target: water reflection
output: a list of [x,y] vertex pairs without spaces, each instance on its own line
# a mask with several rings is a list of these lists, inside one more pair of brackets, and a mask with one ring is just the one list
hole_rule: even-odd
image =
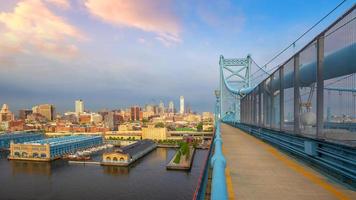
[[6,159],[8,156],[9,152],[5,150],[1,150],[0,148],[0,159]]
[[121,175],[128,175],[129,173],[129,167],[112,166],[103,166],[102,165],[104,174],[112,175],[116,176]]
[[24,174],[35,175],[50,176],[52,172],[52,170],[58,169],[68,165],[67,161],[59,160],[51,162],[44,162],[24,161],[13,160],[9,161],[12,171],[13,176]]
[[[91,165],[70,164],[64,160],[58,160],[51,162],[8,161],[5,154],[1,154],[4,159],[0,159],[0,199],[20,199],[65,200],[69,199],[86,200],[94,200],[101,199],[105,200],[116,199],[130,199],[135,200],[146,199],[150,200],[183,199],[192,199],[199,175],[200,175],[202,164],[207,152],[198,150],[195,155],[191,172],[186,172],[170,171],[166,170],[166,164],[170,158],[174,155],[175,149],[166,149],[158,148],[139,160],[129,167]],[[98,161],[102,157],[99,155],[92,159]]]

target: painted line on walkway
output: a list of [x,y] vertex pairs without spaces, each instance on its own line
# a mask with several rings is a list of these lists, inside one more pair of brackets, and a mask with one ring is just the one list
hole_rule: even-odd
[[[228,199],[231,200],[235,200],[235,196],[233,188],[232,179],[230,174],[230,170],[227,164],[226,165],[225,172],[227,188],[228,195]],[[225,158],[226,159],[224,146],[223,148],[222,146],[222,150]]]
[[306,168],[302,166],[295,161],[290,158],[277,150],[277,149],[270,145],[241,130],[238,131],[240,131],[247,135],[251,139],[253,139],[256,143],[261,145],[262,146],[271,154],[287,166],[302,175],[309,180],[319,186],[331,193],[333,196],[340,200],[350,200],[350,198],[346,196],[343,192],[338,189],[331,184],[315,175]]

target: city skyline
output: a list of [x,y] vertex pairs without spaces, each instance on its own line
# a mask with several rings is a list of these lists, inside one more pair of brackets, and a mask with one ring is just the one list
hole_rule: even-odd
[[[88,108],[87,103],[85,100],[81,99],[77,99],[73,100],[73,104],[68,107],[64,109],[59,110],[55,104],[51,103],[37,103],[29,105],[25,107],[21,107],[18,109],[10,103],[3,103],[0,105],[5,105],[12,108],[15,112],[14,111],[15,116],[20,116],[21,114],[19,112],[27,110],[31,110],[35,109],[38,105],[53,105],[55,108],[57,113],[59,114],[63,114],[67,112],[71,112],[79,114],[85,113],[87,111],[93,112],[97,112],[105,110],[112,110],[129,109],[130,107],[137,106],[146,109],[147,106],[156,106],[160,108],[164,107],[162,108],[168,112],[174,112],[181,113],[181,97],[185,98],[183,97],[185,96],[179,96],[179,100],[176,101],[172,100],[165,101],[159,100],[159,102],[153,102],[141,104],[134,104],[123,106],[123,105],[115,107],[105,107],[94,109]],[[194,108],[192,109],[189,104],[184,104],[184,100],[183,101],[183,114],[188,106],[191,110],[190,111],[199,113],[206,112],[210,112],[209,110],[205,110],[200,112],[196,111]],[[176,110],[176,109],[174,105],[179,105],[179,110]]]
[[[166,113],[164,112],[171,113],[181,114],[190,113],[198,113],[211,112],[207,111],[198,112],[190,107],[189,103],[184,103],[184,96],[179,96],[179,100],[177,104],[179,110],[176,109],[174,105],[175,105],[174,101],[172,100],[167,101],[166,104],[161,100],[157,103],[146,103],[142,105],[137,104],[133,104],[128,106],[121,106],[113,108],[109,108],[105,107],[106,108],[93,109],[87,108],[86,103],[83,99],[76,99],[73,103],[72,107],[64,110],[58,110],[55,104],[46,103],[40,104],[36,104],[26,107],[15,110],[14,115],[20,119],[22,119],[21,115],[22,117],[28,110],[35,113],[39,106],[45,105],[52,106],[55,110],[55,114],[65,115],[66,114],[74,114],[78,115],[88,113],[93,113],[105,111],[110,111],[123,110],[123,111],[131,109],[133,107],[137,107],[145,111],[153,111],[155,107],[157,108],[159,113]],[[3,104],[5,110],[9,110],[9,106],[8,102]]]
[[[126,12],[121,12],[120,1],[109,1],[87,0],[83,1],[51,0],[38,0],[22,1],[2,0],[0,6],[0,64],[2,72],[0,76],[0,89],[1,93],[0,104],[8,103],[15,111],[39,103],[49,103],[57,105],[57,110],[65,110],[70,107],[73,100],[81,98],[88,102],[88,108],[95,110],[106,107],[110,109],[153,101],[157,102],[161,99],[166,102],[174,98],[178,94],[183,94],[191,106],[200,112],[213,110],[214,95],[212,91],[218,87],[218,58],[220,54],[230,57],[245,57],[249,52],[260,65],[291,41],[302,33],[335,5],[337,1],[315,1],[306,3],[302,1],[293,1],[273,3],[267,2],[235,1],[198,1],[194,4],[184,1],[128,1]],[[353,2],[347,2],[302,40],[307,41],[341,13]],[[276,5],[281,12],[276,13],[268,8]],[[272,25],[279,31],[264,32]],[[112,8],[112,17],[108,16],[106,11],[108,7]],[[303,41],[296,45],[296,49],[302,47]],[[275,67],[273,62],[268,68]],[[154,12],[158,7],[161,12]],[[317,8],[318,14],[314,14]]]

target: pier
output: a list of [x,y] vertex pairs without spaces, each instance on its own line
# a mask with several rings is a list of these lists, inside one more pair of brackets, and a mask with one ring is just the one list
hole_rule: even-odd
[[19,143],[20,144],[11,143],[10,148],[10,154],[8,158],[12,160],[18,160],[41,161],[49,161],[60,158],[64,155],[76,152],[78,150],[96,146],[102,144],[103,140],[101,136],[66,136],[66,137],[43,139],[29,142]]
[[188,147],[185,153],[182,147],[176,152],[176,153],[167,165],[166,168],[169,170],[190,170],[192,165],[195,152],[195,148],[192,146],[188,146]]
[[142,140],[133,144],[123,147],[118,150],[114,152],[105,153],[103,154],[103,158],[101,164],[104,165],[126,166],[127,166],[144,156],[153,150],[157,148],[157,145],[151,140]]

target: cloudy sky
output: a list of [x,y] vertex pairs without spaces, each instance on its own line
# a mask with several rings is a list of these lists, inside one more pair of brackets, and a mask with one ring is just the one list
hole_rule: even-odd
[[[0,0],[0,104],[8,103],[13,111],[22,108],[29,108],[36,104],[45,103],[54,103],[60,112],[73,109],[75,99],[84,99],[87,109],[96,110],[103,108],[118,108],[137,104],[156,103],[162,100],[167,104],[170,99],[177,104],[181,94],[195,111],[212,110],[214,101],[213,90],[218,87],[218,64],[219,54],[228,57],[245,57],[249,52],[259,64],[263,64],[277,52],[286,46],[338,4],[339,0],[288,0],[282,1],[256,0],[84,0]],[[295,49],[299,48],[323,28],[345,11],[354,2],[349,0],[302,41],[296,45]],[[289,52],[283,57],[275,62],[281,62],[294,52]]]

